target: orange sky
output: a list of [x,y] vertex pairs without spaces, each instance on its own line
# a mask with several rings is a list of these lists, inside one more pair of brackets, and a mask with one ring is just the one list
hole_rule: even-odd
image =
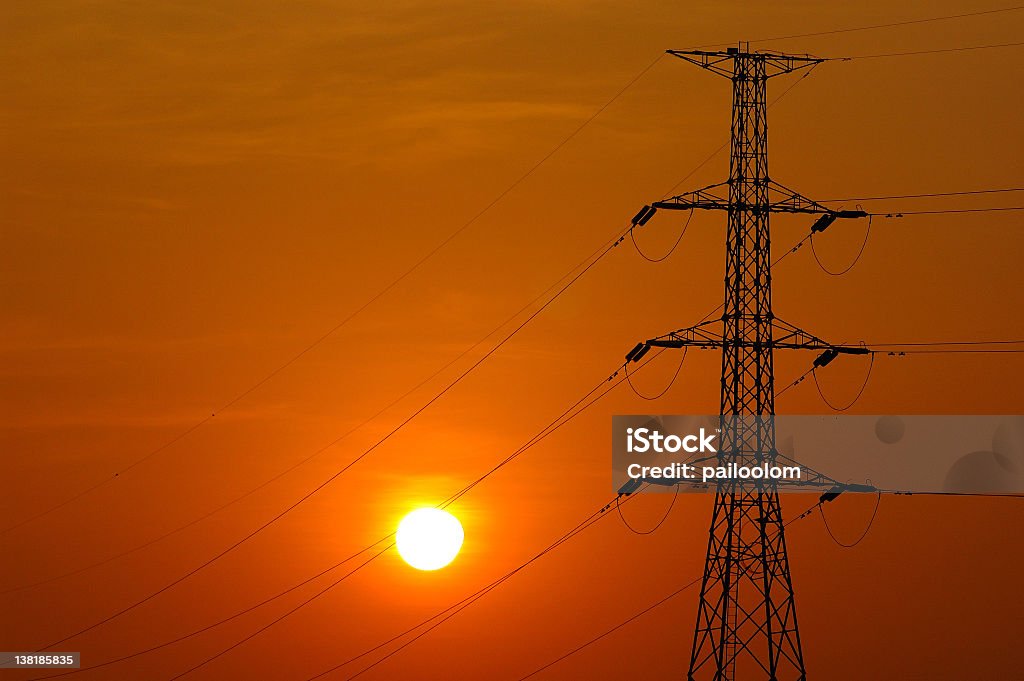
[[[7,3],[0,11],[3,163],[0,187],[0,437],[5,485],[0,514],[6,528],[112,475],[211,413],[331,328],[497,196],[666,48],[850,27],[978,10],[962,3],[856,3],[856,7],[784,2],[754,9],[735,3],[285,3],[82,2]],[[0,591],[87,566],[189,522],[254,487],[348,431],[477,341],[615,233],[644,203],[656,199],[727,139],[729,83],[667,57],[554,157],[415,274],[303,358],[191,435],[74,504],[5,535]],[[166,595],[61,647],[96,663],[188,632],[292,585],[385,534],[414,506],[437,503],[492,466],[609,373],[636,341],[692,324],[722,300],[724,215],[697,214],[675,256],[651,266],[624,244],[441,401],[322,493],[256,539]],[[884,498],[872,535],[852,552],[835,547],[815,516],[791,527],[789,543],[805,657],[811,678],[1007,678],[1019,672],[1021,505],[1011,500]],[[622,388],[455,505],[468,536],[460,558],[439,573],[416,573],[390,553],[312,605],[187,679],[302,679],[356,654],[467,595],[534,554],[609,499],[609,417],[616,412],[709,413],[718,410],[718,354],[693,352],[671,392],[651,405]],[[824,64],[770,110],[771,177],[813,198],[951,191],[1021,185],[1020,48]],[[610,517],[363,678],[517,679],[701,574],[711,498],[683,497],[660,532],[638,538]],[[842,279],[825,276],[805,249],[775,272],[774,309],[780,317],[833,341],[1023,338],[1020,214],[1002,213],[877,220],[863,260]],[[255,527],[363,451],[444,385],[439,378],[355,435],[229,510],[130,556],[40,587],[0,596],[0,649],[28,650],[82,628],[172,580]],[[1024,413],[1024,357],[942,355],[879,360],[856,413]],[[693,590],[539,678],[669,677],[685,668],[696,604]],[[836,56],[1018,41],[1024,16],[1018,12],[899,28],[762,43],[756,46]],[[81,679],[169,678],[284,612],[294,596],[202,636]],[[857,251],[864,225],[844,223],[817,242],[821,257],[838,267]],[[870,513],[872,499],[845,497],[827,509],[840,534],[855,535]],[[844,357],[822,374],[837,400],[854,393],[866,366]],[[673,243],[683,215],[659,215],[637,238],[657,254]],[[1018,204],[992,196],[868,205],[876,210]],[[825,413],[813,386],[805,383],[779,399],[779,413]],[[807,232],[806,216],[772,221],[777,254]],[[668,500],[660,495],[633,501],[625,511],[640,526],[654,521]],[[676,366],[669,354],[636,379],[645,390],[660,390]],[[725,179],[728,159],[721,154],[684,184],[691,189]],[[806,370],[812,356],[777,354],[779,386]],[[812,497],[785,497],[788,517],[805,509]],[[770,98],[792,81],[772,80]]]

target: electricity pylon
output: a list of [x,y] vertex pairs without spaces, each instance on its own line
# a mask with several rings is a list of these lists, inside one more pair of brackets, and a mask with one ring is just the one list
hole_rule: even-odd
[[[838,218],[865,217],[864,211],[835,211],[808,199],[770,179],[768,171],[766,80],[824,62],[814,57],[751,52],[744,43],[724,51],[668,51],[672,55],[732,80],[731,154],[729,180],[646,206],[634,219],[634,226],[644,225],[658,209],[727,211],[725,298],[722,317],[645,342],[645,347],[720,347],[722,352],[720,464],[755,466],[777,461],[774,419],[775,407],[773,349],[781,348],[825,350],[814,364],[823,366],[840,354],[866,354],[867,348],[838,348],[776,318],[772,310],[769,217],[776,212],[820,214],[811,231],[821,231]],[[796,681],[806,679],[777,483],[724,480],[717,486],[687,679]],[[721,334],[713,331],[721,323]]]

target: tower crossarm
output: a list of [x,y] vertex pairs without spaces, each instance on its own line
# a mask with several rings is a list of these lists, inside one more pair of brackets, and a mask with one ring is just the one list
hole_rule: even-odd
[[838,210],[827,207],[804,196],[773,180],[768,180],[768,211],[778,213],[826,214],[836,218],[859,218],[867,216],[867,212],[859,209],[851,210]]
[[718,331],[713,330],[712,325],[720,324],[720,320],[710,320],[688,328],[676,330],[662,336],[645,341],[644,345],[651,347],[670,348],[698,347],[705,348],[720,348],[723,344],[723,335]]
[[780,349],[819,350],[839,354],[862,355],[870,354],[872,352],[867,346],[854,346],[843,344],[836,344],[830,343],[775,316],[773,320],[772,348]]
[[745,210],[756,212],[807,214],[820,214],[830,216],[831,220],[839,218],[859,218],[868,216],[867,212],[859,209],[850,210],[829,208],[798,193],[773,180],[768,180],[767,202],[754,204],[731,202],[727,196],[730,181],[715,184],[690,192],[652,203],[651,209],[637,214],[645,225],[656,210]]
[[[721,323],[721,320],[710,320],[693,326],[681,329],[641,342],[627,357],[630,361],[637,361],[647,352],[639,353],[640,348],[682,348],[695,347],[705,349],[737,345],[737,341],[733,340],[727,341],[721,333],[715,330],[713,326]],[[831,359],[840,354],[860,355],[871,354],[871,349],[865,346],[838,345],[830,343],[814,335],[776,317],[772,321],[772,332],[769,346],[773,349],[813,350],[825,352]],[[756,341],[739,341],[743,347],[761,347]]]
[[706,210],[727,210],[729,206],[728,190],[729,182],[723,182],[704,187],[700,189],[655,202],[651,204],[654,209],[679,210],[689,210],[693,209]]
[[740,47],[727,49],[722,51],[688,50],[667,50],[666,53],[730,79],[734,78],[734,70],[731,62],[738,57],[756,57],[764,60],[766,67],[765,77],[769,78],[807,68],[828,60],[808,55],[788,55],[765,52],[750,53],[748,43],[740,43]]

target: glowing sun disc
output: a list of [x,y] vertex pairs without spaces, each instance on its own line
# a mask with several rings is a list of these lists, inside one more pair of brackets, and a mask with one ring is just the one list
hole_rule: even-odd
[[396,537],[397,550],[402,558],[411,566],[417,569],[427,571],[440,569],[453,561],[463,544],[464,532],[460,522],[454,515],[438,508],[421,508],[410,513],[403,518],[398,527]]

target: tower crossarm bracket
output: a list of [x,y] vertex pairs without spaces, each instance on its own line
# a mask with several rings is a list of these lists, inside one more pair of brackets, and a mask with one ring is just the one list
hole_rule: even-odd
[[729,48],[723,51],[685,50],[667,50],[666,53],[701,67],[719,75],[732,79],[735,75],[731,62],[738,57],[753,57],[764,60],[766,68],[766,77],[769,78],[807,68],[828,60],[808,55],[786,55],[767,52],[750,53],[747,44],[741,43],[739,48]]
[[672,348],[696,347],[705,348],[721,348],[724,342],[722,334],[712,329],[712,325],[720,324],[720,320],[710,320],[694,326],[674,331],[659,337],[647,340],[643,343],[649,347]]
[[728,188],[729,182],[721,182],[694,191],[679,195],[651,204],[654,209],[679,210],[690,210],[694,209],[705,210],[725,210],[729,209]]
[[[643,341],[626,357],[630,361],[636,362],[647,352],[639,353],[640,348],[682,348],[695,347],[704,349],[736,346],[736,341],[726,341],[721,333],[713,329],[713,325],[719,324],[722,320],[709,320],[693,326],[673,331],[661,336]],[[772,339],[770,344],[773,349],[813,350],[822,351],[829,356],[829,361],[840,354],[860,355],[871,354],[871,350],[864,346],[836,345],[821,339],[814,335],[776,317],[772,321]],[[744,347],[755,347],[757,342],[740,342]]]
[[830,343],[775,316],[773,323],[772,347],[778,349],[819,350],[837,354],[863,355],[870,354],[871,350],[865,346],[838,345]]
[[[859,218],[868,216],[867,212],[859,209],[853,210],[833,209],[805,197],[773,180],[768,180],[768,202],[761,204],[731,203],[727,197],[729,181],[715,184],[693,191],[655,202],[650,206],[655,210],[659,209],[670,210],[742,210],[758,213],[766,213],[822,214],[830,216],[830,222],[840,218]],[[653,214],[654,210],[638,214],[645,224]]]
[[814,201],[796,192],[773,180],[768,181],[768,191],[769,201],[767,211],[778,213],[825,214],[837,218],[860,218],[868,216],[867,212],[859,209],[853,210],[838,210],[830,208]]

